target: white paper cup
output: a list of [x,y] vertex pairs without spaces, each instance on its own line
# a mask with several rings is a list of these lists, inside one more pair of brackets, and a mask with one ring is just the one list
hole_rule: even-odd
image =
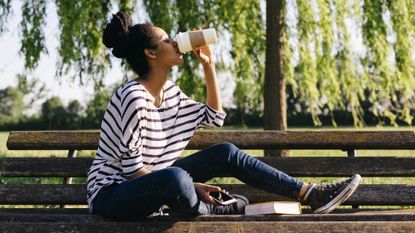
[[192,49],[191,43],[190,40],[188,31],[183,33],[178,33],[176,36],[176,40],[178,44],[179,50],[181,53],[185,53],[191,51]]
[[199,47],[206,45],[212,44],[218,42],[218,40],[215,29],[211,28],[213,29],[206,29],[202,30],[190,31],[182,33],[178,33],[176,36],[176,40],[178,44],[179,50],[181,53],[185,53],[191,51],[196,48]]
[[203,32],[206,43],[207,44],[212,44],[218,42],[217,34],[216,33],[215,29],[211,28],[213,29],[208,29],[202,30]]

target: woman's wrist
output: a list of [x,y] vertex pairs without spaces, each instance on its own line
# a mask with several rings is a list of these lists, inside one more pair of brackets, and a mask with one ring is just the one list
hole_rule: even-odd
[[215,67],[215,62],[210,62],[212,63],[201,63],[204,70],[209,69],[214,69]]

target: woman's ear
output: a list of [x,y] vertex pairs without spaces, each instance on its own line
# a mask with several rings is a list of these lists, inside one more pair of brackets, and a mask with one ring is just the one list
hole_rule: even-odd
[[157,57],[156,54],[155,50],[153,49],[146,49],[148,48],[144,49],[144,52],[146,56],[152,59],[155,59]]

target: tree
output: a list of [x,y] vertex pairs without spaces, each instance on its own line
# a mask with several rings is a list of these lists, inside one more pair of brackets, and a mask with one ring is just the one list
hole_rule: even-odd
[[110,99],[111,99],[111,91],[107,89],[103,88],[100,88],[95,91],[94,95],[89,101],[87,104],[86,110],[85,123],[87,126],[87,128],[99,128],[103,117]]
[[25,106],[23,99],[24,95],[18,88],[12,87],[8,87],[0,90],[0,118],[1,118],[5,119],[6,117],[10,119],[17,119],[21,116]]
[[[284,16],[283,9],[283,1],[275,0],[267,0],[266,10],[267,8],[266,17],[266,40],[267,44],[266,49],[266,62],[265,71],[264,94],[264,130],[287,130],[286,96],[283,60],[284,60],[283,43],[284,36],[283,35]],[[271,156],[275,155],[280,156],[288,156],[288,151],[265,150],[265,156]]]
[[31,107],[36,103],[43,100],[46,96],[47,88],[46,89],[46,84],[40,81],[39,79],[35,78],[30,78],[25,74],[18,74],[17,77],[18,84],[17,87],[23,94],[24,95],[25,109],[27,109]]
[[61,100],[59,97],[51,97],[43,103],[41,107],[42,117],[47,124],[49,130],[52,129],[64,129],[66,128],[65,124],[66,112]]
[[66,114],[65,118],[66,122],[66,127],[69,129],[81,129],[82,125],[82,115],[83,109],[79,101],[77,100],[72,100],[68,105],[66,109]]

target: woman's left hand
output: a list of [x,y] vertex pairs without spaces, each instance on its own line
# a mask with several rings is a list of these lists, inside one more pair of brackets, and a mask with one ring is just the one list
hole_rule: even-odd
[[221,188],[217,186],[209,185],[201,183],[194,183],[194,186],[197,194],[201,201],[205,203],[215,204],[215,203],[209,194],[211,193],[209,192],[217,192],[221,191]]
[[194,49],[193,48],[193,52],[196,56],[196,57],[202,65],[210,64],[214,64],[213,53],[210,47],[210,46],[207,45],[205,46]]

